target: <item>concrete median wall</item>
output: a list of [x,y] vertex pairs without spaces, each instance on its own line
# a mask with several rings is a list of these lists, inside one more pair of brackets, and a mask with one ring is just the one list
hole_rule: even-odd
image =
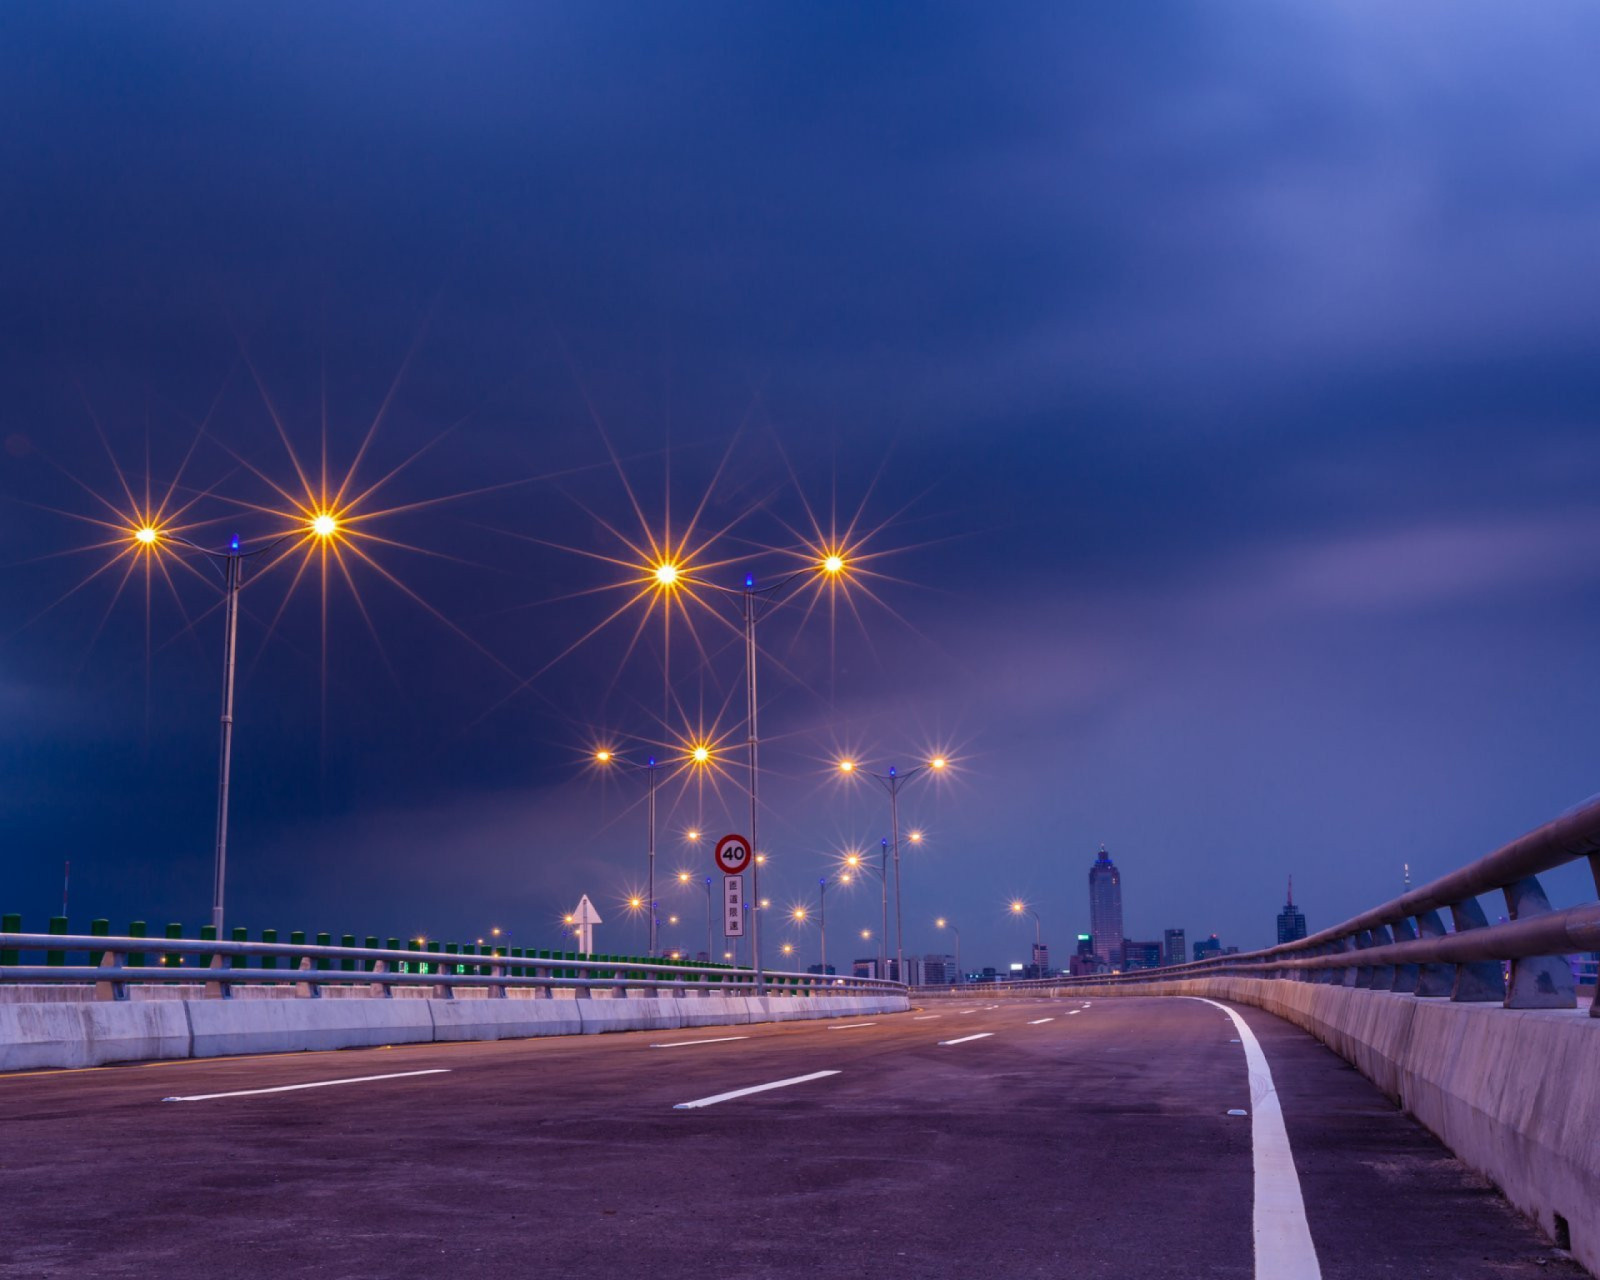
[[172,999],[99,1002],[89,1000],[0,1004],[0,1071],[97,1066],[120,1062],[473,1040],[493,1040],[637,1030],[661,1030],[907,1011],[906,996],[730,997],[629,997],[586,999]]
[[1246,978],[1208,978],[1120,986],[1062,986],[1051,993],[1095,999],[1136,996],[1198,996],[1257,1006],[1305,1029],[1341,1055],[1440,1138],[1468,1165],[1494,1181],[1517,1207],[1537,1220],[1553,1239],[1568,1235],[1572,1254],[1592,1273],[1600,1276],[1600,1023],[1581,1005],[1577,1010],[1507,1010],[1496,1004],[1464,1003],[1337,986]]

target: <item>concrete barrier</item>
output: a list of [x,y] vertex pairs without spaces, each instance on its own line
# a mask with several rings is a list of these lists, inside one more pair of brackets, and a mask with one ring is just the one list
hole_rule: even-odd
[[1568,1244],[1573,1255],[1592,1273],[1600,1275],[1600,1020],[1591,1019],[1582,1002],[1576,1010],[1507,1010],[1497,1004],[1463,1003],[1340,986],[1240,978],[1210,978],[1159,982],[1119,987],[1062,985],[1055,993],[1095,999],[1138,996],[1201,996],[1260,1007],[1310,1032],[1347,1060],[1434,1133],[1464,1162],[1496,1183],[1515,1206],[1536,1220],[1551,1238]]
[[728,1025],[907,1011],[907,997],[624,997],[609,999],[373,999],[365,983],[338,999],[243,998],[231,1000],[169,997],[112,1002],[88,1000],[0,1004],[0,1071],[102,1065],[115,1062],[411,1044]]
[[0,1004],[0,1071],[96,1066],[115,1062],[188,1057],[191,1031],[183,1008],[180,1004],[82,1001],[26,1004]]
[[424,1006],[431,1012],[434,1041],[494,1040],[527,1038],[539,1036],[580,1034],[583,1029],[579,1011],[586,1001],[509,1000],[428,1000]]
[[246,1054],[319,1050],[431,1042],[434,1038],[434,1024],[428,1002],[373,999],[228,1000],[223,999],[185,1001],[193,1043],[188,1055],[197,1058]]

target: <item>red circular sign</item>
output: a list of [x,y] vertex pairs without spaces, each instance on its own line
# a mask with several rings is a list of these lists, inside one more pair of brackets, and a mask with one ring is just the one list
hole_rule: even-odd
[[719,839],[714,848],[714,861],[718,869],[728,875],[739,874],[748,867],[752,859],[752,851],[749,841],[740,834],[729,834]]

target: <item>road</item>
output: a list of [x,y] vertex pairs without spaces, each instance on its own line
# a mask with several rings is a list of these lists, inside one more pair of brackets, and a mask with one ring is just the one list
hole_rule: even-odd
[[[0,1076],[0,1278],[589,1277],[660,1280],[751,1277],[1252,1278],[1490,1277],[1582,1276],[1497,1195],[1347,1065],[1301,1031],[1257,1009],[1236,1009],[1262,1049],[1278,1090],[1293,1167],[1269,1172],[1262,1192],[1277,1204],[1298,1182],[1312,1269],[1258,1270],[1253,1242],[1255,1121],[1242,1032],[1222,1006],[1195,1000],[1119,999],[933,1001],[909,1014],[820,1022],[254,1057]],[[799,1083],[717,1100],[723,1094],[804,1077]]]

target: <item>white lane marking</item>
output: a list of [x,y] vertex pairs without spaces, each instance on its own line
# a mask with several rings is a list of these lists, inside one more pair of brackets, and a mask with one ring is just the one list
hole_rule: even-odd
[[1053,1016],[1030,1021],[1028,1025],[1039,1025],[1054,1020]]
[[977,1033],[975,1034],[949,1040],[937,1042],[941,1046],[955,1045],[992,1036],[995,1033]]
[[1226,1113],[1230,1116],[1239,1117],[1243,1117],[1249,1114],[1247,1110],[1239,1109],[1229,1109]]
[[683,1103],[675,1104],[674,1109],[690,1109],[701,1108],[744,1096],[804,1083],[839,1074],[839,1070],[824,1070],[805,1075],[731,1091]]
[[728,1037],[706,1038],[681,1042],[671,1042],[650,1044],[650,1048],[661,1048],[684,1047],[692,1045],[723,1043],[743,1040],[750,1037],[744,1035]]
[[937,1019],[943,1015],[921,1015],[913,1018],[913,1020],[928,1020]]
[[163,1098],[163,1102],[183,1102],[209,1100],[220,1098],[251,1096],[385,1080],[449,1073],[450,1069],[427,1069],[421,1070],[296,1084],[274,1087],[243,1090],[202,1095],[175,1096]]
[[970,1014],[978,1012],[983,1010],[975,1009],[970,1009],[966,1010],[958,1011],[958,1013],[963,1015]]
[[1320,1265],[1307,1223],[1302,1192],[1284,1122],[1282,1110],[1266,1057],[1254,1033],[1238,1013],[1219,1002],[1190,996],[1224,1011],[1238,1029],[1247,1064],[1251,1097],[1254,1186],[1253,1232],[1256,1280],[1321,1280]]
[[1084,1010],[1080,1009],[1069,1010],[1067,1016],[1075,1015],[1080,1013]]
[[874,1026],[878,1024],[875,1022],[859,1022],[850,1024],[836,1024],[830,1025],[825,1029],[834,1030],[846,1030]]

